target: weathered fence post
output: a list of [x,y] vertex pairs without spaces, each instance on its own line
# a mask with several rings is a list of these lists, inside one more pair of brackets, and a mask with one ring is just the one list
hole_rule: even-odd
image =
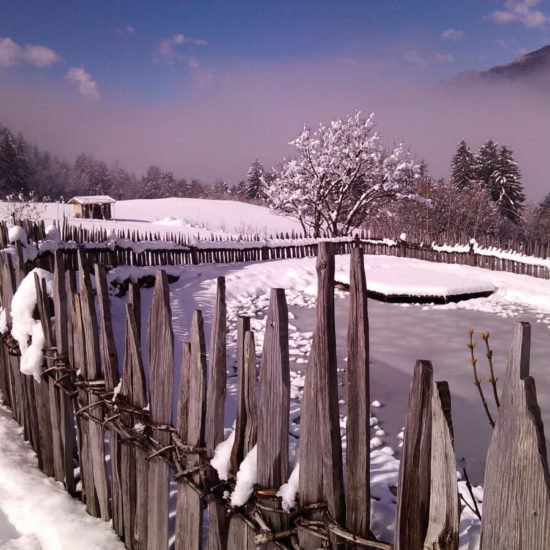
[[[244,329],[244,324],[248,326],[249,318],[241,318],[238,334],[238,355],[239,359],[238,404],[237,409],[241,415],[241,421],[244,425],[244,431],[234,435],[239,436],[242,442],[240,446],[241,454],[234,471],[236,472],[243,458],[253,449],[257,442],[256,384],[256,359],[254,333],[248,330],[244,334],[244,341],[242,341],[242,333]],[[249,523],[239,513],[231,516],[229,524],[228,541],[228,550],[255,549],[255,532]]]
[[240,464],[246,455],[245,446],[245,436],[247,419],[246,418],[246,404],[245,406],[246,393],[245,389],[246,379],[244,371],[244,341],[246,332],[250,330],[250,318],[245,316],[239,316],[237,323],[237,400],[235,430],[235,436],[231,454],[231,471],[236,474]]
[[[53,439],[51,421],[51,413],[49,395],[48,379],[47,375],[42,375],[40,383],[35,385],[35,390],[39,428],[39,437],[40,453],[38,453],[40,466],[44,473],[49,476],[54,476]],[[49,302],[49,298],[47,294],[45,280],[43,285],[39,277],[35,272],[35,287],[37,302],[41,325],[44,335],[44,340],[45,348],[50,349],[52,341],[51,326]],[[50,359],[45,365],[50,366],[52,362]]]
[[[101,264],[95,264],[94,268],[98,302],[99,324],[99,346],[106,393],[111,394],[119,383],[118,362],[118,357],[113,330],[105,267]],[[120,439],[118,433],[111,427],[109,431],[109,441],[111,465],[111,504],[114,529],[119,535],[123,535],[123,522],[120,471]]]
[[[194,449],[188,456],[186,462],[186,470],[190,471],[201,466],[201,458],[199,449],[204,448],[205,440],[206,386],[206,353],[202,314],[200,310],[196,310],[193,315],[191,334],[191,353],[188,374],[185,379],[188,384],[187,403],[187,419],[186,444]],[[177,513],[177,531],[176,546],[177,550],[197,550],[201,548],[203,518],[201,494],[196,491],[200,488],[202,476],[199,471],[188,475],[193,484],[184,479],[178,484]]]
[[404,439],[399,474],[399,481],[397,499],[397,511],[395,529],[395,550],[422,550],[428,526],[430,497],[431,445],[432,364],[428,361],[417,361],[414,372],[409,399],[409,403],[406,417]]
[[[217,297],[211,331],[210,358],[208,373],[206,421],[206,446],[208,457],[212,458],[216,447],[224,438],[224,413],[226,386],[226,333],[227,329],[226,322],[225,283],[225,277],[217,277]],[[209,521],[208,538],[208,550],[224,549],[227,541],[227,520],[225,507],[212,498],[208,503],[208,517]],[[208,474],[208,479],[213,485],[217,480],[217,476],[212,469]]]
[[429,511],[429,520],[424,548],[430,550],[458,550],[459,536],[459,519],[460,515],[455,456],[453,446],[453,429],[451,415],[451,397],[447,382],[437,382],[433,384],[431,407],[431,470],[430,475],[431,481]]
[[[341,440],[339,416],[335,326],[334,313],[334,281],[335,265],[332,242],[320,242],[318,248],[317,261],[316,265],[318,280],[317,311],[317,320],[314,341],[315,376],[317,376],[317,398],[319,411],[323,464],[323,481],[328,512],[332,519],[341,525],[345,524],[345,504]],[[331,544],[336,545],[338,541],[336,537],[331,535]]]
[[246,422],[244,440],[244,450],[245,456],[257,444],[257,429],[258,425],[256,399],[256,357],[254,333],[246,330],[244,342],[244,356],[243,360],[244,366],[244,370],[243,374],[245,379],[244,389],[245,399]]
[[[103,425],[103,411],[100,397],[96,392],[84,390],[87,394],[87,402],[83,404],[87,409],[83,418],[88,418],[88,428],[90,455],[91,462],[89,465],[93,473],[93,481],[98,500],[100,517],[105,520],[110,520],[109,495],[105,465]],[[85,354],[85,370],[82,374],[88,384],[101,378],[101,372],[99,346],[99,340],[95,304],[89,271],[81,250],[79,250],[78,255],[79,270],[80,300],[82,319],[83,339]]]
[[348,331],[348,408],[347,431],[347,459],[346,468],[347,484],[346,507],[346,527],[355,534],[365,538],[369,538],[370,514],[370,420],[369,411],[370,401],[369,378],[369,332],[367,302],[367,291],[362,247],[356,243],[351,252],[350,279],[350,309]]
[[[55,385],[57,380],[50,377],[50,406],[52,413],[52,429],[54,436],[54,468],[57,463],[56,472],[56,479],[64,482],[68,492],[74,496],[76,492],[76,485],[74,477],[73,460],[75,445],[75,422],[72,398]],[[55,253],[55,262],[53,288],[53,294],[55,317],[55,343],[57,356],[61,359],[66,361],[68,353],[68,335],[67,330],[68,314],[65,269],[62,252],[58,250]],[[59,446],[59,431],[61,436],[62,443],[61,448]],[[62,376],[55,376],[58,380]],[[61,457],[57,454],[61,452]]]
[[[173,336],[168,278],[164,271],[158,271],[156,278],[149,322],[149,368],[151,421],[155,424],[163,425],[170,424],[171,418],[173,387]],[[162,457],[158,456],[151,459],[149,467],[148,550],[164,549],[168,547],[169,466]],[[164,430],[153,430],[153,435],[161,446],[170,446],[170,434]]]
[[534,380],[529,374],[529,364],[531,329],[529,323],[516,323],[507,369],[503,382],[503,388],[498,415],[487,455],[485,472],[482,535],[482,550],[495,550],[505,548],[509,550],[542,550],[550,547],[550,488],[545,435]]
[[[258,495],[259,501],[270,507],[277,508],[281,505],[275,495],[280,486],[288,481],[288,432],[290,397],[289,351],[288,338],[288,312],[284,289],[272,289],[271,294],[260,371],[260,397],[258,415],[257,454],[257,485],[262,491]],[[280,530],[286,526],[285,518],[275,512],[265,512],[266,518],[270,526],[275,530]]]
[[[299,483],[300,503],[302,507],[326,502],[329,514],[333,520],[343,526],[345,519],[345,509],[341,441],[339,421],[335,323],[334,318],[334,256],[331,243],[321,241],[317,248],[317,270],[318,284],[316,313],[317,317],[315,333],[307,367],[304,394],[301,406],[301,426],[300,459],[301,470],[307,468],[308,476],[300,475]],[[319,539],[307,533],[307,529],[299,529],[300,545],[307,550],[319,547]],[[313,511],[306,518],[320,520],[319,512]],[[331,544],[338,545],[337,536],[331,535]],[[321,453],[319,453],[319,435],[321,440]]]
[[[148,499],[148,466],[145,450],[134,444],[129,435],[121,442],[120,453],[120,482],[121,486],[122,534],[127,547],[132,550],[143,550],[147,548],[147,541],[148,523],[147,519]],[[119,395],[116,398],[115,403],[122,403],[133,409],[142,410],[147,406],[147,396],[144,370],[142,360],[140,342],[135,313],[133,304],[127,303],[126,308],[126,328],[124,365]],[[121,422],[129,434],[138,429],[138,423],[133,415],[121,408]]]

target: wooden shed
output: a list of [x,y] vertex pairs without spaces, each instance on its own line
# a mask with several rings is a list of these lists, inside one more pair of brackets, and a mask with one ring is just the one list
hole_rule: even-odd
[[104,195],[99,195],[95,196],[76,196],[69,200],[69,204],[74,204],[74,215],[78,218],[88,218],[110,220],[112,217],[112,206],[116,201],[111,197]]

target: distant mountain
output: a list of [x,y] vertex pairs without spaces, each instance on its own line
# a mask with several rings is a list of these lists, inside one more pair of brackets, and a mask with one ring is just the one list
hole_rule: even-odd
[[506,82],[510,82],[528,87],[550,92],[550,44],[537,50],[521,56],[509,63],[494,67],[484,71],[466,71],[458,74],[449,81],[446,85],[460,85],[469,87],[473,85],[487,83],[487,82],[497,84]]
[[516,80],[550,80],[550,44],[537,50],[524,55],[507,64],[494,67],[486,71],[480,73],[481,78]]

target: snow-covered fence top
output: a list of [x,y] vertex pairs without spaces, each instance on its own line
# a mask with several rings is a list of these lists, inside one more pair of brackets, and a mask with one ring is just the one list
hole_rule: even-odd
[[[398,480],[386,486],[382,467],[371,481],[370,460],[395,464],[391,449],[370,451],[369,329],[363,249],[358,245],[351,250],[347,381],[346,452],[344,461],[338,403],[341,396],[337,375],[334,305],[334,243],[319,244],[316,325],[300,406],[298,463],[291,468],[289,446],[290,391],[288,313],[284,289],[272,289],[260,361],[248,317],[241,317],[237,327],[237,409],[226,407],[226,343],[228,335],[224,277],[218,278],[208,362],[202,314],[198,309],[193,316],[189,343],[184,344],[182,366],[174,364],[174,339],[168,278],[164,271],[157,271],[151,304],[143,312],[139,286],[131,286],[124,316],[124,346],[117,347],[104,267],[94,266],[95,297],[83,249],[78,252],[78,274],[66,273],[62,251],[56,251],[53,273],[37,270],[26,273],[20,245],[13,256],[0,255],[0,296],[2,307],[0,354],[0,393],[38,456],[39,468],[62,483],[72,495],[84,499],[89,514],[110,521],[128,548],[201,548],[203,508],[207,505],[209,547],[254,548],[274,543],[284,548],[339,547],[348,543],[381,550],[423,548],[458,549],[459,526],[473,522],[477,508],[465,482],[457,482],[449,386],[444,382],[434,383],[431,362],[417,361],[412,380]],[[491,548],[550,548],[550,488],[543,427],[534,384],[529,375],[530,326],[518,322],[486,468],[482,526],[484,544]],[[170,520],[170,479],[176,479],[175,525]],[[76,490],[73,460],[78,460],[82,490]],[[149,377],[145,377],[142,348],[147,350]],[[110,461],[106,461],[104,439],[109,437]],[[178,392],[173,392],[177,369],[181,380]],[[225,418],[225,410],[236,410],[235,417]],[[171,423],[173,409],[177,411],[175,425]],[[458,493],[468,506],[459,506]],[[234,425],[229,436],[223,426]]]

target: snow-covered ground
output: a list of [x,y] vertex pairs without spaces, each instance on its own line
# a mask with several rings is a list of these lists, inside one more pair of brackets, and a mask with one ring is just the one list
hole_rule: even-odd
[[22,430],[11,417],[11,413],[3,407],[0,407],[0,548],[4,550],[123,550],[124,546],[112,529],[110,524],[94,518],[87,514],[84,504],[68,495],[61,484],[46,476],[38,470],[37,458],[29,444],[23,442]]
[[[113,221],[74,219],[74,209],[72,205],[56,203],[39,203],[36,208],[41,218],[49,222],[62,220],[64,216],[68,218],[69,223],[86,227],[100,227],[110,229],[149,231],[162,234],[181,233],[191,237],[210,238],[211,234],[224,237],[243,235],[258,235],[264,237],[278,233],[303,233],[300,224],[295,220],[272,213],[268,208],[236,201],[183,198],[167,198],[163,199],[142,199],[119,201],[113,205]],[[0,211],[9,209],[7,205],[0,203]]]
[[[312,338],[312,320],[302,320],[304,308],[314,307],[316,290],[315,258],[249,264],[185,266],[168,268],[180,279],[171,285],[171,301],[176,342],[176,365],[180,364],[181,343],[187,339],[193,309],[203,309],[208,342],[211,317],[214,306],[217,276],[226,275],[229,326],[228,367],[230,374],[234,365],[236,324],[239,315],[250,315],[256,335],[257,353],[261,352],[270,288],[285,287],[290,310],[290,350],[293,367],[291,385],[291,434],[299,436],[300,399],[304,381],[304,368]],[[60,485],[46,478],[35,469],[36,461],[29,447],[21,441],[20,430],[4,411],[0,411],[0,440],[10,443],[0,445],[0,545],[5,542],[5,548],[57,548],[52,530],[63,533],[63,541],[74,548],[83,547],[81,541],[90,541],[85,548],[117,548],[122,547],[106,524],[87,516],[82,505],[65,495]],[[378,292],[421,295],[428,293],[446,294],[494,290],[493,296],[444,306],[408,306],[418,313],[450,315],[459,310],[508,317],[523,315],[527,311],[543,325],[550,319],[550,281],[465,266],[437,264],[395,257],[366,256],[367,287]],[[270,214],[265,208],[226,201],[207,201],[196,199],[162,199],[154,201],[123,201],[115,205],[115,222],[71,220],[78,224],[171,233],[182,232],[194,237],[208,238],[212,232],[224,236],[251,233],[300,232],[299,223]],[[380,402],[372,410],[372,491],[377,500],[373,501],[373,531],[386,541],[391,539],[394,498],[390,488],[397,483],[399,436],[397,427],[390,438],[386,425],[392,397],[372,385],[371,398]],[[461,548],[475,549],[480,524],[466,508],[461,521]],[[420,338],[430,339],[431,335],[418,323],[418,337],[408,351],[396,350],[394,359],[402,352],[412,368]],[[235,378],[228,379],[228,401],[226,409],[226,426],[230,428],[235,416],[231,398],[235,393]],[[348,281],[349,256],[337,256],[336,261],[336,280]],[[113,300],[114,326],[123,328],[122,315],[124,298]],[[50,220],[62,218],[66,206],[49,205],[43,214]],[[125,279],[139,274],[136,268],[119,268],[110,273],[109,277]],[[392,322],[386,309],[372,312],[384,316],[385,330],[392,331]],[[285,489],[285,496],[290,502],[298,474],[297,470],[292,481]],[[147,312],[152,290],[143,290],[143,311]],[[377,333],[375,320],[371,336],[375,350],[377,341],[387,341]],[[290,438],[292,458],[295,462],[297,439]],[[388,368],[378,376],[397,376],[394,369]],[[465,358],[456,357],[457,370],[464,368]],[[338,290],[339,305],[345,303],[346,294]],[[345,357],[340,357],[339,370],[345,371]],[[400,307],[383,304],[399,315]],[[122,332],[115,335],[122,351]],[[397,375],[406,379],[408,372],[402,371]],[[507,350],[494,350],[502,357]],[[345,397],[342,422],[345,427]],[[140,274],[155,270],[143,269]],[[178,371],[174,382],[180,381]]]

